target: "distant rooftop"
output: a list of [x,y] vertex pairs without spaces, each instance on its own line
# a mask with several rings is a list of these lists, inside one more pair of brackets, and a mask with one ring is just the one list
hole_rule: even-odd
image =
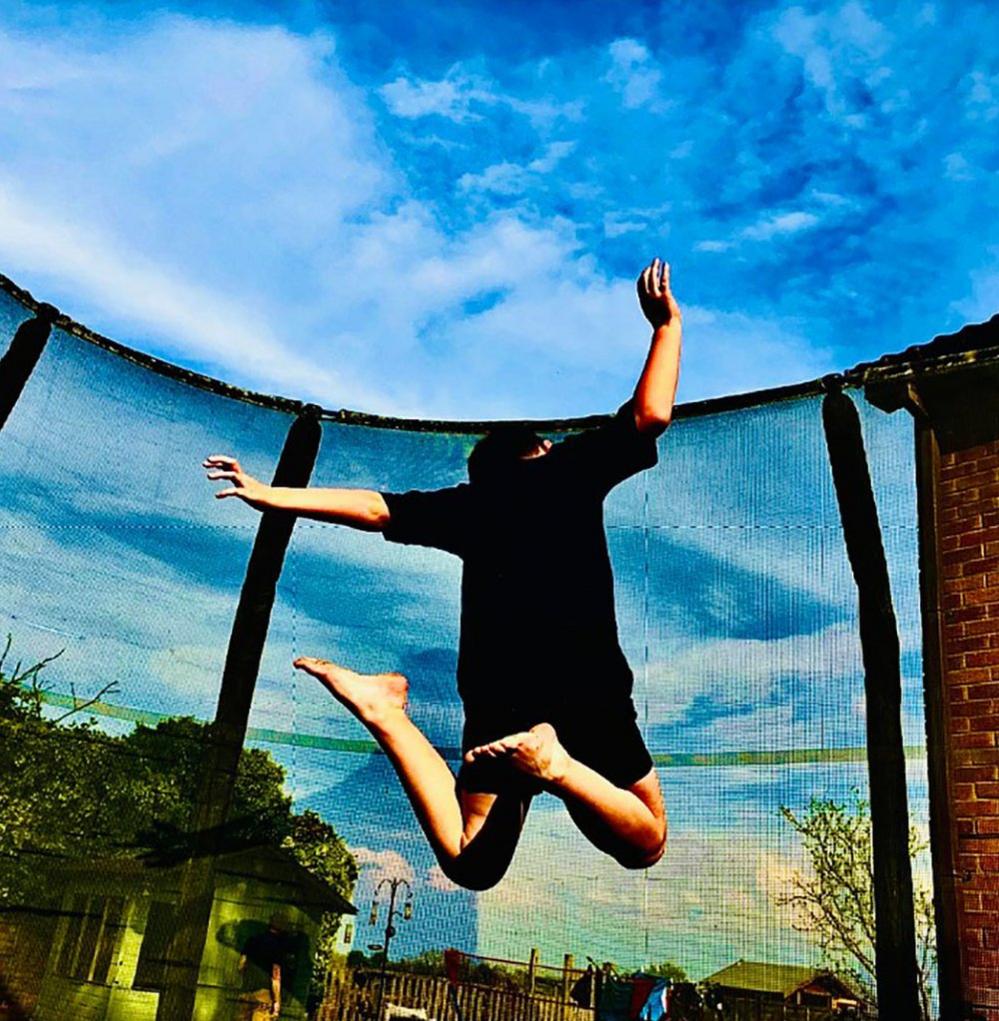
[[785,1000],[799,989],[816,981],[833,982],[845,992],[853,993],[841,980],[829,971],[811,966],[792,965],[740,960],[701,980],[705,983],[718,985],[727,988],[761,993],[778,994]]

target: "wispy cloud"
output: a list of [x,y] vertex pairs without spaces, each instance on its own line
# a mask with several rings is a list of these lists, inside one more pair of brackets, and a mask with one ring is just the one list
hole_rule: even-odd
[[[650,691],[668,693],[668,699],[658,698],[652,704],[657,714],[648,723],[669,722],[684,718],[699,699],[717,709],[741,709],[770,717],[771,725],[783,720],[781,741],[793,736],[786,730],[791,721],[789,704],[764,705],[780,692],[780,682],[792,681],[805,686],[856,676],[861,666],[859,642],[854,627],[847,625],[834,625],[818,633],[798,634],[775,640],[749,639],[725,639],[697,642],[677,651],[667,661],[650,664],[648,683]],[[752,725],[742,729],[729,717],[722,728],[724,739],[739,747],[744,737],[767,735],[768,741],[774,737],[773,727],[758,726],[759,720],[746,720]]]
[[504,92],[495,81],[484,75],[467,71],[457,64],[444,78],[432,81],[404,74],[381,86],[377,91],[393,115],[407,120],[438,116],[458,124],[483,120],[499,106],[524,117],[536,126],[547,126],[558,119],[577,120],[581,115],[581,103],[577,101],[560,102],[544,96],[527,98]]
[[611,43],[608,49],[610,68],[604,78],[621,95],[623,106],[628,109],[640,107],[662,99],[663,75],[649,49],[643,42],[633,39],[619,39]]
[[437,81],[418,80],[401,76],[381,87],[379,93],[394,115],[405,118],[418,118],[437,115],[459,123],[472,119],[481,119],[482,115],[471,112],[473,102],[492,102],[492,94],[473,80],[457,74]]
[[[224,294],[165,265],[158,264],[134,249],[129,239],[106,236],[100,227],[89,227],[78,219],[70,223],[17,194],[13,186],[0,180],[0,223],[4,229],[0,249],[20,270],[55,280],[72,280],[89,304],[113,308],[119,321],[169,347],[177,358],[208,364],[223,372],[231,365],[242,360],[246,377],[305,397],[355,399],[366,387],[318,367],[314,361],[301,355],[266,324],[248,314],[237,296]],[[379,394],[371,391],[365,400],[378,402]]]
[[407,859],[395,851],[383,849],[374,849],[363,846],[355,846],[350,849],[360,869],[364,872],[365,880],[368,885],[375,886],[383,879],[400,878],[412,883],[415,878],[414,870]]
[[819,218],[811,213],[799,211],[792,211],[761,220],[741,231],[741,237],[755,241],[764,241],[769,240],[778,235],[789,234],[794,234],[811,227],[819,222]]

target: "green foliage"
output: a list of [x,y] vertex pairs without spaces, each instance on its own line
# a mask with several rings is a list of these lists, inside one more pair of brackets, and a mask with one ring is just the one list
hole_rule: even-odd
[[[487,986],[521,992],[528,988],[529,976],[527,965],[509,964],[463,955],[458,970],[458,979],[463,984]],[[444,950],[428,949],[413,956],[389,961],[386,970],[417,975],[444,976]],[[557,969],[536,971],[534,982],[535,994],[542,996],[557,996],[561,989],[563,976]],[[347,957],[347,965],[357,971],[380,971],[382,964],[382,955],[380,951],[366,953],[361,950],[352,950]]]
[[[794,873],[790,892],[777,898],[778,904],[793,907],[795,929],[812,934],[818,940],[827,968],[848,978],[874,1002],[875,996],[875,923],[870,805],[855,787],[852,805],[843,805],[830,800],[812,798],[806,812],[800,817],[784,805],[779,811],[801,837],[811,865],[810,874]],[[929,1021],[929,977],[935,962],[935,931],[931,892],[914,880],[914,905],[916,925],[918,978],[925,1021]],[[909,833],[909,856],[916,860],[928,847],[914,828]]]
[[48,885],[42,866],[54,856],[81,856],[91,847],[93,833],[105,833],[114,822],[116,806],[106,794],[104,780],[111,765],[107,742],[90,724],[59,725],[43,718],[41,671],[55,656],[22,671],[20,662],[9,672],[4,668],[11,644],[9,636],[0,663],[0,805],[0,904],[45,903]]
[[683,968],[676,964],[670,961],[664,961],[643,968],[642,971],[645,974],[667,979],[673,982],[684,982],[688,980],[687,975]]
[[[357,862],[333,827],[312,810],[307,810],[302,813],[290,816],[291,828],[281,841],[281,846],[292,853],[301,865],[349,898],[358,876]],[[312,979],[312,995],[321,995],[326,968],[332,956],[341,919],[340,914],[326,913],[323,918],[317,940],[316,961]]]
[[[148,850],[169,837],[182,836],[190,825],[200,784],[201,765],[211,727],[190,718],[169,718],[152,727],[139,725],[127,736],[114,737],[98,729],[96,724],[73,719],[74,710],[54,720],[44,715],[41,672],[56,656],[22,671],[20,662],[8,673],[3,666],[12,645],[9,637],[0,658],[0,866],[0,905],[49,906],[55,892],[46,869],[38,865],[62,858],[89,858]],[[357,876],[356,861],[334,829],[314,812],[294,813],[284,787],[285,772],[266,750],[244,748],[240,756],[229,823],[223,832],[227,846],[268,845],[288,849],[302,865],[350,899]],[[318,944],[317,971],[325,969],[340,917],[325,918]]]
[[398,970],[411,974],[430,975],[444,975],[444,954],[442,950],[425,950],[412,957],[393,962],[393,966]]

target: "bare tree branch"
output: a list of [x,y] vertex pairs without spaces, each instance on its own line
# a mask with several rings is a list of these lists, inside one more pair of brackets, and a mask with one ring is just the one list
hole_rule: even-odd
[[[59,723],[76,713],[80,712],[99,701],[105,694],[112,693],[117,693],[118,689],[117,681],[111,681],[103,687],[91,698],[79,704],[61,716],[55,719],[54,723]],[[71,686],[71,691],[74,703],[76,702],[75,689]]]
[[[813,935],[834,971],[841,967],[853,973],[863,984],[871,986],[876,968],[875,946],[876,926],[873,893],[873,866],[871,852],[870,806],[855,787],[853,805],[842,805],[830,800],[812,799],[806,812],[799,817],[789,807],[781,806],[781,814],[800,836],[811,865],[809,877],[795,871],[786,892],[775,894],[776,904],[790,908],[792,929]],[[918,885],[913,895],[919,943],[918,974],[923,1020],[930,1018],[928,980],[935,958],[932,896]],[[909,848],[913,857],[926,849],[926,843],[915,829],[910,831]]]

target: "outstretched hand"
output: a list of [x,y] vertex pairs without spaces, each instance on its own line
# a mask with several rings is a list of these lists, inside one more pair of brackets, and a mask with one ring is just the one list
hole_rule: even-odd
[[656,257],[643,271],[638,278],[637,285],[638,296],[643,313],[654,329],[681,318],[681,311],[670,289],[670,266]]
[[233,482],[232,486],[218,491],[215,495],[218,499],[235,496],[257,509],[263,509],[267,492],[269,487],[243,471],[239,463],[236,459],[226,455],[211,455],[205,459],[202,466],[208,469],[207,478],[211,480],[225,480]]

